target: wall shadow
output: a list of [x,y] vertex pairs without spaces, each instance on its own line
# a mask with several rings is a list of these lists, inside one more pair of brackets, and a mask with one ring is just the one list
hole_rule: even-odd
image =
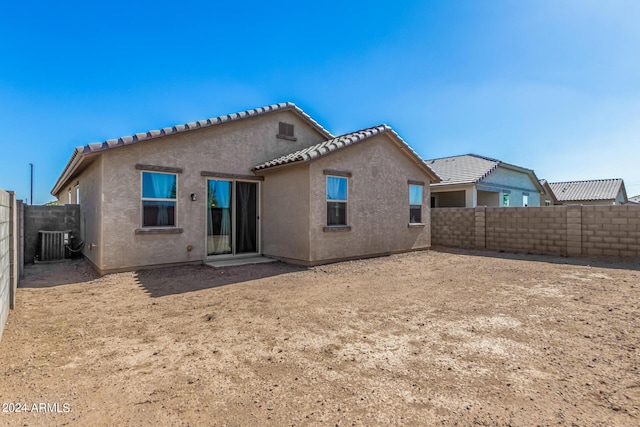
[[215,269],[205,265],[200,265],[169,267],[135,271],[135,279],[138,284],[149,296],[154,298],[215,288],[300,271],[306,270],[306,267],[287,264],[280,262],[238,266]]
[[640,258],[593,257],[584,256],[576,257],[545,255],[534,254],[522,252],[510,252],[484,249],[480,250],[440,246],[435,246],[431,249],[436,252],[474,256],[478,256],[491,258],[530,261],[543,262],[555,264],[615,269],[640,271]]
[[70,284],[77,284],[91,281],[100,277],[87,261],[83,259],[78,259],[72,260],[68,259],[60,262],[27,264],[24,267],[23,277],[19,280],[18,288],[46,288]]

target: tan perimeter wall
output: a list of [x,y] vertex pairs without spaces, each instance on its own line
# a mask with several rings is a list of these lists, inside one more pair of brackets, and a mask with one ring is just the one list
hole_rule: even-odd
[[640,206],[628,205],[594,206],[568,205],[549,207],[497,208],[480,207],[476,208],[442,208],[432,209],[432,240],[434,245],[511,251],[553,255],[590,256],[640,257]]
[[526,207],[506,208],[487,208],[485,221],[486,227],[486,249],[517,251],[523,251],[531,253],[560,255],[567,254],[567,209],[562,207]]
[[475,210],[472,208],[432,208],[431,213],[432,244],[445,246],[469,248],[474,247],[475,241]]
[[0,188],[0,340],[10,311],[15,306],[15,296],[19,271],[18,264],[17,235],[18,237],[17,222],[16,201],[14,193],[5,191]]

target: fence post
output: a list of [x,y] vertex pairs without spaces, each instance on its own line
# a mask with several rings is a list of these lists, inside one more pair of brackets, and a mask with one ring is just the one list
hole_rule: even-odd
[[578,256],[582,255],[582,205],[567,205],[566,208],[567,234],[567,256]]
[[475,223],[474,221],[475,229],[475,243],[474,247],[477,249],[486,249],[486,206],[475,207]]

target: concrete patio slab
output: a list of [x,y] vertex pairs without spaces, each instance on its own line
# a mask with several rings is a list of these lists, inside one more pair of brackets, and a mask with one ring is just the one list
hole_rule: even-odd
[[215,268],[222,268],[226,267],[246,265],[277,262],[274,259],[262,256],[254,256],[256,257],[238,258],[228,259],[216,261],[206,262],[205,265]]

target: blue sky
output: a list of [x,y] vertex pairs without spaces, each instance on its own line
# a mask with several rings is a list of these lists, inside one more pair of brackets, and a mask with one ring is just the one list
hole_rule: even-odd
[[425,159],[473,152],[534,169],[539,177],[554,181],[624,177],[629,197],[640,193],[640,30],[638,1],[545,0],[527,1],[327,1],[316,3],[293,1],[251,2],[158,1],[56,2],[25,0],[0,4],[0,187],[16,191],[19,198],[29,199],[29,163],[35,163],[34,203],[39,204],[54,199],[49,193],[75,146],[285,101],[294,102],[336,135],[385,122],[391,126]]

